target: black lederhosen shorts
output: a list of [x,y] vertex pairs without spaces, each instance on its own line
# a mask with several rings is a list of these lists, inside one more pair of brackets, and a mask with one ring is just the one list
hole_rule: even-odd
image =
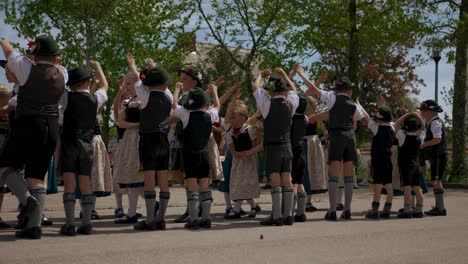
[[386,157],[379,160],[376,160],[372,159],[371,162],[371,174],[369,178],[369,183],[376,184],[383,184],[383,185],[392,183],[392,171],[393,167],[392,165],[391,158],[390,157]]
[[16,119],[6,143],[0,158],[0,167],[12,167],[18,169],[24,168],[25,178],[31,178],[44,180],[46,174],[59,137],[58,121],[58,117],[38,116],[30,117],[26,116]]
[[264,153],[265,169],[265,173],[268,175],[272,173],[276,173],[291,172],[293,153],[292,155],[291,143],[283,143],[281,144],[270,144],[264,145]]
[[195,179],[208,178],[209,176],[210,166],[208,149],[207,148],[203,150],[199,151],[200,150],[193,151],[184,147],[182,156],[184,161],[184,166],[185,178],[197,178]]
[[304,180],[304,174],[306,165],[304,149],[303,146],[295,146],[292,150],[293,155],[292,164],[291,177],[292,175],[292,183],[295,184],[303,184]]
[[170,167],[172,171],[184,171],[184,167],[182,155],[183,155],[182,151],[182,147],[178,148],[172,148],[170,151]]
[[413,162],[409,161],[411,162],[399,162],[399,168],[401,180],[401,185],[404,186],[410,186],[412,187],[416,186],[420,186],[420,178],[421,174],[420,167],[418,162]]
[[168,170],[169,164],[169,155],[170,157],[169,142],[166,133],[156,132],[152,133],[140,133],[140,161],[143,167],[143,171],[159,171]]
[[355,134],[353,130],[330,130],[329,135],[330,143],[329,158],[329,162],[334,161],[350,162],[349,161],[355,162],[357,157],[356,150],[356,141]]
[[62,173],[70,172],[74,173],[78,175],[87,176],[91,176],[92,169],[93,163],[93,156],[94,152],[93,147],[92,140],[85,140],[78,138],[67,138],[62,136],[61,141],[61,163]]
[[444,175],[445,170],[448,162],[447,155],[439,155],[435,157],[430,159],[431,181],[435,181],[442,180]]

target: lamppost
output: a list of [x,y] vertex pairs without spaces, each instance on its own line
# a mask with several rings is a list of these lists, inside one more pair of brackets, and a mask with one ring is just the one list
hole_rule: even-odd
[[439,48],[435,48],[433,49],[432,58],[435,62],[435,100],[438,104],[438,62],[439,62],[441,58],[440,50]]

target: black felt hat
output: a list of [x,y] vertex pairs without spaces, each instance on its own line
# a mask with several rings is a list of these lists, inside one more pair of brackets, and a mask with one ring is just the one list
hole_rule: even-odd
[[378,109],[378,113],[375,115],[376,119],[385,122],[391,122],[393,118],[393,116],[391,110],[388,106],[383,106]]
[[182,73],[184,73],[188,75],[199,82],[200,82],[202,81],[202,77],[201,73],[197,67],[191,66],[189,67],[183,68],[179,70],[179,74]]
[[287,86],[284,80],[280,77],[275,75],[271,75],[267,83],[264,85],[264,89],[265,89],[271,92],[283,92],[288,90]]
[[0,67],[5,68],[7,63],[7,60],[0,60]]
[[414,131],[418,130],[419,126],[419,124],[418,120],[414,117],[409,117],[407,118],[406,118],[403,125],[403,129],[407,131]]
[[85,66],[79,66],[79,67],[69,70],[68,73],[69,78],[67,82],[67,85],[71,85],[79,83],[83,81],[88,80],[94,77],[94,74]]
[[41,36],[37,36],[34,42],[31,47],[31,54],[33,55],[46,56],[51,56],[56,55],[63,54],[63,50],[59,49],[57,42],[50,36],[46,35],[39,35]]
[[335,81],[334,85],[334,89],[339,90],[347,89],[351,89],[353,86],[353,84],[349,78],[345,76],[338,78]]
[[189,92],[187,96],[187,100],[183,106],[187,109],[190,110],[197,110],[209,104],[210,100],[210,99],[205,93],[202,89],[197,87],[189,91]]
[[431,111],[440,113],[444,111],[443,110],[439,104],[433,100],[426,100],[422,102],[418,108],[419,109],[423,111]]
[[147,71],[143,81],[141,82],[145,85],[150,86],[155,86],[165,84],[169,81],[169,74],[162,68],[158,66],[155,66]]

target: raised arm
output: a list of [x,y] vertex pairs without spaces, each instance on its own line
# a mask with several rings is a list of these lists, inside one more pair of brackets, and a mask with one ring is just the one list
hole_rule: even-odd
[[219,98],[221,107],[223,105],[224,105],[234,92],[238,90],[241,85],[240,82],[237,82],[236,84],[229,89]]
[[108,90],[108,83],[106,78],[102,70],[100,63],[96,61],[90,59],[89,64],[96,72],[96,80],[99,84],[101,90],[102,89],[107,92]]
[[219,100],[217,89],[219,88],[216,85],[212,84],[209,85],[209,90],[211,90],[211,92],[213,103],[213,107],[217,109],[219,112],[220,108],[220,98]]
[[239,89],[236,93],[236,95],[234,97],[228,105],[225,115],[225,122],[226,124],[230,124],[231,123],[230,119],[230,115],[235,104],[238,99],[240,98],[241,92]]
[[121,99],[123,92],[124,79],[122,77],[119,81],[118,85],[118,89],[117,94],[114,100],[113,109],[114,116],[115,120],[118,120],[119,115],[119,111],[121,103]]
[[256,79],[252,87],[253,92],[257,91],[256,90],[261,88],[262,79],[272,74],[270,70],[264,70],[258,74]]
[[136,80],[139,78],[139,72],[138,72],[136,67],[135,60],[132,53],[128,52],[130,53],[127,53],[127,61],[129,68],[130,72]]
[[3,40],[0,40],[0,44],[3,51],[4,55],[7,60],[14,51],[14,49],[9,40],[5,39],[1,39]]
[[305,96],[308,96],[312,94],[316,95],[318,97],[322,96],[321,95],[321,90],[317,88],[317,86],[307,78],[304,73],[302,68],[298,61],[296,62],[294,66],[295,69],[299,76],[301,77],[308,89],[305,93]]
[[297,91],[296,88],[295,84],[292,82],[286,73],[282,68],[278,68],[275,70],[278,75],[280,75],[291,88],[291,90],[296,91]]
[[398,132],[401,128],[401,126],[406,118],[409,117],[410,113],[406,113],[395,121],[394,126],[395,132],[398,133]]
[[181,89],[182,91],[183,85],[181,82],[177,82],[175,86],[175,88],[173,96],[173,103],[172,108],[175,109],[177,108],[179,96]]
[[356,100],[356,104],[360,106],[361,106],[363,116],[363,120],[366,125],[370,120],[370,117],[366,110],[360,105],[359,97],[357,97]]
[[324,121],[329,120],[329,113],[327,110],[326,112],[322,112],[314,115],[309,118],[309,122],[316,121]]

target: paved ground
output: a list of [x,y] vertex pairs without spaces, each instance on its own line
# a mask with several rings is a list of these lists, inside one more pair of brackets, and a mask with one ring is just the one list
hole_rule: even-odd
[[[324,211],[308,213],[308,223],[298,223],[291,227],[263,227],[258,224],[258,220],[245,219],[230,221],[225,221],[222,216],[224,210],[222,194],[215,191],[214,224],[213,230],[193,231],[184,230],[182,224],[168,224],[168,230],[160,232],[135,232],[131,226],[120,226],[113,224],[113,197],[98,199],[97,210],[105,219],[95,222],[95,234],[91,236],[64,237],[57,235],[64,216],[60,194],[47,196],[47,213],[53,217],[54,225],[44,229],[44,237],[41,241],[15,240],[13,236],[13,230],[0,230],[0,264],[29,263],[224,263],[363,263],[468,263],[466,255],[468,248],[468,191],[458,190],[447,190],[446,204],[449,215],[444,217],[403,220],[393,217],[389,220],[375,221],[366,220],[362,215],[371,203],[369,190],[360,188],[356,194],[353,203],[353,220],[349,221],[327,222],[322,219]],[[168,211],[169,222],[184,211],[185,197],[183,189],[173,188],[171,206]],[[3,219],[12,222],[15,218],[16,202],[11,195],[7,195],[2,214]],[[261,205],[265,211],[257,217],[263,219],[271,208],[269,192],[262,192]],[[315,197],[315,205],[320,208],[327,208],[328,201],[325,195]],[[434,202],[433,195],[427,194],[424,208],[429,209]],[[397,197],[394,203],[394,211],[402,205],[402,197]],[[144,212],[142,200],[139,209]]]

